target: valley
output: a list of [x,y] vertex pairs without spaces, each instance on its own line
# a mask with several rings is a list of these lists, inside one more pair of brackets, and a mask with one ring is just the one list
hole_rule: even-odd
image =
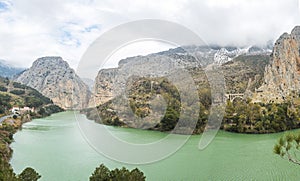
[[[2,137],[1,144],[2,162],[5,174],[2,178],[17,178],[16,174],[10,168],[8,161],[12,158],[11,163],[15,172],[20,173],[25,165],[32,163],[35,167],[41,170],[42,179],[55,178],[59,175],[65,180],[72,178],[87,179],[97,165],[104,162],[110,168],[123,166],[98,154],[86,143],[76,125],[76,121],[82,121],[94,128],[98,126],[104,127],[112,131],[116,134],[125,135],[120,138],[140,142],[136,135],[141,136],[141,141],[145,140],[152,141],[160,139],[172,131],[175,127],[179,126],[178,136],[193,133],[192,137],[180,151],[159,164],[163,167],[177,170],[177,175],[161,175],[157,170],[158,166],[139,166],[145,173],[147,180],[155,180],[159,178],[190,179],[199,177],[219,179],[224,175],[225,165],[230,164],[234,155],[239,160],[246,159],[243,154],[259,163],[258,159],[269,153],[269,157],[260,160],[263,167],[258,168],[268,174],[270,179],[285,178],[288,174],[279,173],[274,175],[272,164],[277,163],[284,167],[286,173],[296,168],[278,160],[271,155],[273,145],[277,137],[287,132],[296,132],[300,127],[300,100],[298,88],[298,64],[300,44],[300,27],[295,27],[290,34],[285,33],[276,41],[272,51],[269,47],[261,47],[251,46],[246,48],[211,46],[191,46],[181,47],[143,56],[132,57],[120,60],[117,68],[105,69],[100,69],[93,86],[90,79],[80,78],[67,62],[60,57],[42,57],[35,60],[30,68],[17,73],[11,73],[5,78],[0,78],[0,95],[1,133]],[[123,111],[129,109],[117,101],[124,99],[121,90],[116,89],[116,85],[122,84],[121,76],[125,68],[131,65],[142,67],[148,61],[163,63],[162,67],[177,66],[186,70],[192,78],[196,86],[199,100],[199,115],[189,115],[197,117],[195,127],[189,127],[190,117],[184,117],[184,122],[177,125],[182,110],[191,111],[195,107],[189,107],[189,102],[195,101],[191,98],[185,103],[181,103],[181,91],[165,76],[158,77],[152,76],[131,76],[128,83],[120,88],[127,91],[128,95],[127,99],[129,108],[133,112]],[[216,114],[211,112],[212,104],[226,105],[224,111],[223,120],[220,126],[221,130],[208,150],[201,153],[195,153],[196,143],[206,128],[210,114]],[[259,179],[265,178],[263,174],[254,175],[256,170],[249,171],[253,164],[244,165],[236,163],[231,166],[237,169],[246,169],[247,173],[241,170],[237,173],[227,174],[227,179],[237,178],[246,179],[250,176]],[[217,78],[212,76],[220,76],[212,70],[219,70],[224,76],[224,93],[221,89],[216,92],[219,97],[212,98],[211,80]],[[195,169],[207,170],[198,174],[194,171],[186,176],[180,172],[179,167],[170,167],[180,161],[185,168],[191,163]],[[80,152],[84,153],[88,161],[87,165],[83,170],[79,170],[73,162],[78,164],[83,160],[73,159],[64,154],[72,153],[77,158]],[[212,148],[220,149],[223,144],[229,144],[222,152],[226,152],[223,158],[219,156],[223,166],[217,165],[217,160],[210,162],[208,155],[222,155]],[[58,156],[62,159],[62,167],[54,167],[48,171],[49,162]],[[189,154],[198,155],[200,163],[206,163],[211,166],[207,168],[189,159]],[[235,147],[244,142],[254,147],[247,150]],[[74,175],[64,169],[67,164],[73,170],[78,170]],[[220,174],[213,176],[209,170],[214,168],[218,169]],[[40,163],[42,156],[45,151],[51,156]],[[68,150],[64,145],[68,142],[70,148],[75,148],[79,144],[78,150]],[[36,145],[34,154],[30,156],[32,145]],[[155,111],[165,111],[161,119],[157,120],[161,115]],[[142,121],[138,122],[130,117],[129,113],[135,117]],[[172,60],[174,65],[164,63],[168,60]],[[18,150],[12,157],[11,142],[13,150]],[[127,164],[126,168],[133,169],[133,165]],[[46,141],[44,147],[41,141],[43,137]],[[260,154],[257,150],[263,150]],[[71,158],[66,161],[65,157]],[[65,110],[69,112],[60,113]],[[149,68],[144,66],[145,70]]]

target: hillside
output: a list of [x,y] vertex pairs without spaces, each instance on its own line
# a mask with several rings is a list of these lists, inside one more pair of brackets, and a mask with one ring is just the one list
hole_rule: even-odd
[[35,111],[31,113],[32,118],[33,117],[41,117],[49,115],[53,113],[62,111],[63,110],[59,107],[53,104],[53,102],[48,98],[44,96],[36,90],[27,86],[21,84],[10,80],[8,78],[4,78],[0,77],[0,115],[8,115],[13,114],[9,111],[13,107],[18,107],[22,108],[25,107],[34,108]]
[[[1,120],[0,127],[0,167],[1,172],[0,177],[5,180],[17,180],[9,162],[11,158],[13,151],[9,146],[13,141],[13,135],[16,131],[22,127],[22,123],[29,121],[34,118],[38,118],[48,116],[54,113],[63,111],[63,109],[56,105],[48,98],[44,96],[36,90],[27,86],[12,81],[7,78],[0,77],[0,116]],[[13,108],[17,110],[14,113],[10,110]],[[9,115],[7,117],[4,115]]]
[[[299,81],[300,59],[299,49],[300,45],[300,26],[296,26],[290,34],[284,33],[276,42],[270,55],[263,53],[257,53],[256,48],[252,50],[255,54],[248,53],[244,54],[235,53],[232,59],[230,56],[236,49],[230,51],[221,49],[215,53],[214,62],[210,65],[202,67],[204,68],[190,66],[198,62],[190,56],[175,53],[179,51],[177,50],[159,53],[174,57],[173,61],[178,61],[190,74],[198,87],[198,91],[200,102],[200,111],[196,127],[193,133],[201,133],[206,126],[212,102],[217,103],[216,101],[211,99],[211,91],[209,82],[206,76],[210,69],[214,69],[215,65],[221,62],[222,64],[218,70],[222,72],[225,78],[226,90],[227,95],[220,94],[220,100],[227,99],[227,104],[225,113],[221,127],[221,129],[233,132],[246,133],[271,133],[300,128],[300,104],[299,91],[300,85]],[[164,116],[160,121],[152,124],[153,120],[141,119],[145,122],[134,122],[128,117],[119,114],[118,110],[122,110],[125,108],[114,105],[124,95],[117,95],[112,93],[114,82],[118,82],[117,77],[119,69],[128,64],[134,60],[143,65],[146,60],[155,60],[156,56],[153,54],[149,56],[131,58],[120,61],[118,69],[100,70],[99,76],[105,71],[105,79],[97,76],[95,90],[105,95],[109,95],[105,102],[98,105],[96,109],[92,109],[84,110],[88,118],[104,124],[117,125],[127,127],[142,128],[150,123],[154,126],[147,129],[153,129],[161,131],[169,131],[173,129],[177,123],[180,111],[186,105],[181,105],[180,99],[177,88],[172,86],[167,80],[155,78],[143,78],[133,79],[129,87],[126,87],[128,94],[128,101],[135,117],[146,118],[156,112],[152,108],[150,103],[153,99],[155,95],[162,95],[167,106]],[[227,96],[238,92],[240,96],[236,99],[232,99]],[[218,76],[218,74],[210,74],[213,76]],[[104,79],[105,86],[102,84]]]
[[[270,46],[262,47],[253,46],[248,48],[211,46],[187,46],[183,47],[180,47],[166,51],[151,54],[144,56],[136,56],[120,60],[117,68],[105,69],[100,70],[95,80],[95,84],[92,96],[91,97],[89,106],[94,107],[102,104],[114,98],[112,91],[114,82],[118,82],[116,78],[122,68],[127,67],[132,64],[142,67],[145,62],[153,61],[154,62],[161,62],[163,66],[168,66],[163,63],[171,60],[180,67],[188,70],[193,77],[197,85],[201,87],[208,87],[208,83],[204,71],[208,65],[223,65],[222,69],[227,80],[228,92],[233,93],[239,92],[240,93],[245,92],[249,81],[249,87],[251,89],[261,82],[263,71],[265,66],[268,62],[271,53]],[[145,66],[145,70],[141,70],[141,72],[149,71]],[[236,85],[238,81],[241,85]],[[260,62],[260,65],[255,63]]]
[[[132,80],[131,87],[127,88],[129,93],[128,97],[130,106],[135,116],[143,119],[143,122],[136,122],[127,115],[120,115],[116,110],[122,110],[126,109],[116,104],[121,97],[117,97],[110,99],[106,99],[105,103],[98,105],[96,110],[92,108],[84,111],[86,112],[88,118],[104,124],[127,127],[142,128],[147,128],[162,131],[169,131],[174,128],[179,118],[180,110],[184,105],[180,105],[180,98],[178,90],[165,78],[137,78]],[[224,74],[227,91],[227,93],[243,93],[247,91],[253,91],[262,85],[265,66],[270,62],[270,55],[240,55],[232,60],[223,64],[220,68]],[[187,68],[198,87],[198,92],[201,105],[201,109],[196,129],[193,133],[199,133],[203,131],[206,124],[207,118],[212,100],[211,99],[211,90],[204,70],[198,67],[198,68]],[[166,112],[159,122],[155,122],[152,116],[160,116],[152,108],[150,105],[150,100],[154,104],[152,100],[155,95],[161,95],[164,99],[167,105]],[[101,70],[96,80],[103,85],[114,84],[110,81],[116,81],[114,77],[117,69],[114,69],[114,74],[108,70]],[[102,96],[105,92],[110,97],[114,96],[110,88],[106,91],[102,92]],[[237,130],[225,125],[224,129]]]
[[222,70],[225,77],[226,86],[228,94],[229,93],[244,93],[247,89],[251,91],[255,91],[254,90],[262,85],[263,81],[265,67],[269,64],[270,60],[270,56],[268,55],[241,55],[231,61],[226,63],[222,65],[221,70]]

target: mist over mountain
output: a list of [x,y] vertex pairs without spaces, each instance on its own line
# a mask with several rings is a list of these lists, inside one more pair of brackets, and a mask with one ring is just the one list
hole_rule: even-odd
[[[208,87],[208,82],[204,70],[209,65],[221,65],[222,69],[227,80],[227,87],[230,92],[244,92],[247,87],[254,90],[254,87],[258,88],[257,85],[260,85],[263,75],[264,66],[268,63],[269,58],[268,58],[272,51],[272,46],[270,42],[265,46],[254,46],[242,47],[228,46],[224,47],[216,45],[206,46],[189,46],[179,47],[165,51],[154,53],[144,56],[138,56],[130,57],[120,60],[118,64],[118,68],[104,69],[100,70],[95,80],[95,84],[93,88],[93,94],[88,106],[93,107],[102,104],[114,98],[113,87],[114,82],[119,82],[116,79],[120,68],[133,63],[138,65],[142,65],[149,61],[159,62],[160,60],[163,65],[165,60],[170,60],[182,67],[189,70],[191,74],[195,75],[193,78],[199,83]],[[259,61],[263,61],[260,65]],[[146,70],[149,67],[145,67]]]
[[25,70],[25,68],[19,68],[15,66],[9,64],[7,61],[3,60],[0,59],[0,76],[3,77],[13,78],[15,76]]
[[[114,86],[120,84],[120,78],[124,73],[124,67],[129,70],[131,65],[138,66],[139,70],[132,70],[132,72],[148,72],[152,67],[147,62],[157,63],[163,67],[168,67],[167,62],[171,59],[178,67],[183,68],[191,75],[198,90],[199,99],[202,106],[208,111],[211,105],[220,103],[226,101],[228,108],[223,120],[221,129],[235,132],[260,133],[265,133],[283,131],[287,129],[294,129],[300,127],[299,119],[297,116],[300,106],[300,26],[296,26],[290,33],[283,33],[272,46],[262,47],[254,46],[239,48],[240,47],[202,46],[192,46],[180,47],[157,53],[150,54],[146,56],[141,56],[131,57],[120,60],[118,68],[100,70],[96,79],[92,99],[94,102],[95,109],[91,108],[85,111],[88,118],[104,124],[147,129],[150,123],[150,129],[162,131],[169,131],[175,127],[177,118],[173,116],[179,114],[178,105],[180,108],[180,102],[177,90],[168,80],[168,69],[165,69],[167,73],[159,77],[151,76],[149,73],[143,77],[134,76],[130,82],[122,87]],[[153,94],[163,95],[168,104],[167,111],[164,118],[158,122],[154,122],[150,119],[147,119],[149,115],[156,115],[149,102],[153,98]],[[128,93],[128,101],[134,115],[145,120],[142,122],[134,122],[129,115],[124,104],[120,106],[118,100],[122,99],[123,94],[118,94],[120,91],[115,88],[124,88]],[[211,87],[209,79],[218,80],[213,77],[223,73],[225,80],[217,83],[226,83],[225,93]],[[198,127],[194,133],[199,133],[203,132],[207,118],[205,118],[206,112],[204,111],[202,117],[200,116],[197,124]],[[253,109],[257,109],[256,117],[253,122],[244,122],[245,119],[251,119]],[[213,98],[210,91],[215,91],[219,96]],[[287,117],[275,117],[270,119],[270,116],[276,114]],[[214,74],[209,72],[214,69],[218,71]],[[261,110],[270,110],[269,114]],[[275,110],[276,105],[280,111]],[[249,112],[244,112],[247,108]],[[120,110],[126,110],[120,113]],[[239,114],[245,114],[240,117]],[[176,72],[171,75],[176,75]]]

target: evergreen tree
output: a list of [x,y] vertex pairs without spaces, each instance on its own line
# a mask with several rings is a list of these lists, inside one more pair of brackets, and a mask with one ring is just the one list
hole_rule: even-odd
[[40,175],[32,168],[28,167],[24,169],[21,174],[19,174],[18,178],[22,181],[37,181],[40,177],[41,179],[41,175]]

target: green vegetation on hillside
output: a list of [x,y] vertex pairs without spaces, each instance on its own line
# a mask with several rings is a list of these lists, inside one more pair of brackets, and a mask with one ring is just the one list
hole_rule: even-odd
[[[12,155],[12,150],[9,146],[9,145],[13,140],[13,134],[20,128],[21,124],[14,124],[14,125],[6,123],[7,122],[3,122],[0,126],[0,180],[7,181],[36,181],[41,176],[37,177],[39,175],[38,174],[34,169],[30,168],[26,168],[20,175],[16,175],[13,171],[10,164],[9,165],[9,161]],[[19,120],[15,120],[19,122],[21,121]]]
[[[271,133],[300,128],[300,105],[296,94],[284,103],[280,104],[270,103],[266,104],[262,103],[252,103],[250,99],[246,100],[237,99],[232,102],[227,101],[225,113],[221,127],[221,129],[232,132],[245,133]],[[182,107],[189,109],[189,106],[181,105],[180,99],[180,95],[176,87],[169,82],[166,78],[136,78],[133,82],[132,86],[127,88],[129,93],[128,100],[130,107],[136,117],[144,118],[158,110],[152,110],[150,103],[156,95],[160,95],[165,100],[167,107],[163,118],[154,126],[150,129],[161,131],[172,131],[178,122]],[[238,93],[247,89],[253,90],[261,85],[263,75],[264,67],[269,63],[269,56],[254,55],[252,56],[239,56],[234,60],[223,65],[222,67],[225,77],[228,91]],[[196,83],[199,87],[198,91],[200,103],[200,109],[197,124],[193,134],[198,134],[204,131],[210,112],[212,102],[211,97],[211,91],[207,79],[203,78],[205,76],[203,71],[196,70],[192,70],[192,75]],[[104,124],[127,127],[141,127],[139,126],[125,123],[131,123],[131,119],[123,115],[121,119],[115,110],[116,106],[115,103],[120,97],[116,97],[115,99],[98,106],[97,109],[92,109],[84,110],[88,118]],[[117,109],[121,110],[124,108],[120,107]]]
[[32,113],[31,112],[31,116],[36,117],[42,117],[49,116],[50,114],[63,111],[61,108],[53,104],[53,102],[48,98],[44,96],[36,90],[30,87],[23,85],[19,83],[10,81],[9,79],[0,77],[0,115],[3,114],[10,114],[9,110],[14,106],[19,107],[26,107],[35,108],[36,112]]
[[[166,112],[160,123],[151,129],[163,131],[169,131],[173,129],[177,123],[179,118],[181,106],[179,93],[176,88],[169,83],[167,79],[138,79],[135,83],[130,91],[129,98],[129,105],[134,114],[138,117],[142,118],[146,117],[155,111],[151,109],[149,102],[153,97],[155,95],[160,94],[166,102],[167,107]],[[88,118],[96,120],[100,123],[117,126],[126,126],[125,122],[129,122],[132,120],[120,120],[118,116],[114,110],[115,106],[115,102],[111,101],[97,107],[99,113],[94,109],[86,110]],[[100,114],[101,120],[97,119]],[[159,105],[157,105],[156,109],[159,109]],[[133,88],[138,87],[138,90]]]
[[259,88],[261,84],[262,86],[263,81],[265,66],[269,64],[270,59],[270,55],[241,55],[236,58],[232,61],[226,63],[222,65],[221,69],[223,72],[225,78],[226,86],[227,90],[231,93],[242,93],[246,91],[246,89],[253,91],[257,88]]
[[10,95],[6,94],[1,94],[0,92],[0,114],[3,114],[12,107],[10,101],[11,103],[11,99],[12,97]]
[[36,90],[27,86],[14,82],[10,81],[9,79],[0,77],[0,117],[7,115],[11,115],[13,113],[9,110],[13,107],[21,107],[19,108],[27,107],[34,108],[34,111],[24,111],[17,115],[14,115],[13,118],[9,118],[11,121],[3,121],[0,125],[0,180],[9,181],[34,181],[38,180],[41,176],[32,168],[26,168],[20,175],[16,175],[13,171],[9,163],[9,161],[12,155],[12,151],[9,145],[13,140],[13,134],[21,127],[22,123],[28,121],[33,118],[43,117],[48,116],[54,113],[63,111],[63,109],[53,104],[53,102],[48,98],[44,96]]
[[251,103],[251,100],[244,101],[242,100],[238,100],[233,102],[228,101],[226,108],[226,112],[223,120],[221,129],[228,131],[242,133],[272,133],[284,131],[293,129],[300,128],[300,106],[297,106],[290,102],[279,104],[272,103],[268,104],[258,103]]
[[[293,129],[300,128],[300,106],[295,105],[290,102],[281,104],[272,103],[268,104],[258,103],[251,103],[251,100],[237,100],[233,102],[228,101],[222,123],[221,129],[232,132],[243,133],[274,133]],[[117,126],[124,126],[124,120],[119,120],[117,115],[112,109],[112,105],[110,101],[109,103],[100,106],[96,109],[91,109],[86,112],[89,119],[99,120],[98,117],[97,110],[99,110],[99,115],[103,118],[100,123]],[[162,131],[169,131],[173,129],[177,123],[180,112],[180,106],[177,110],[178,103],[177,106],[168,106],[165,115],[161,121],[152,129]],[[194,131],[195,134],[203,132],[207,122],[210,110],[208,106],[201,103],[200,106],[200,111],[196,127]],[[133,109],[138,116],[145,116],[146,113],[152,111],[148,106],[137,106],[133,102],[134,108]],[[114,122],[110,122],[110,120],[114,120]],[[175,103],[177,100],[173,100]],[[117,119],[118,125],[116,122]]]

